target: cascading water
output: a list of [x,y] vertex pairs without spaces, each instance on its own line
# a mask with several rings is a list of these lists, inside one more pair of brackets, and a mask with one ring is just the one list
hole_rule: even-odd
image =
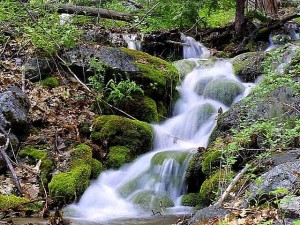
[[181,34],[181,40],[184,44],[183,49],[183,57],[184,59],[193,58],[208,58],[210,54],[208,50],[200,43],[195,40],[194,38],[186,36],[183,34]]
[[140,51],[142,46],[142,36],[139,34],[124,34],[122,35],[127,44],[127,47],[130,49],[136,50]]
[[190,212],[191,208],[180,206],[180,197],[186,193],[185,174],[186,167],[189,159],[194,150],[201,146],[206,148],[209,137],[215,125],[218,109],[222,108],[225,112],[228,107],[248,93],[253,84],[243,84],[233,75],[231,62],[220,60],[213,66],[206,68],[199,66],[186,76],[178,89],[180,97],[176,104],[173,117],[160,124],[153,125],[155,136],[154,146],[153,150],[137,159],[132,163],[125,166],[118,170],[110,170],[102,173],[97,180],[93,182],[83,195],[78,204],[74,204],[69,206],[75,213],[78,219],[92,221],[103,224],[124,224],[124,222],[115,222],[129,218],[146,217],[152,215],[152,212],[163,211],[172,214]]

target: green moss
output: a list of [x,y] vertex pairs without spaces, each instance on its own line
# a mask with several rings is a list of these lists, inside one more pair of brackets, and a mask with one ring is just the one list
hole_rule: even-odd
[[136,190],[139,188],[139,183],[141,176],[137,176],[139,177],[133,179],[129,181],[123,185],[118,189],[120,194],[123,198],[127,198],[130,195]]
[[41,82],[43,86],[48,86],[46,87],[54,88],[59,86],[59,83],[57,79],[53,77],[49,77],[45,79]]
[[91,172],[91,179],[96,179],[99,175],[102,172],[106,170],[104,166],[103,167],[102,163],[95,159],[92,159]]
[[106,139],[110,146],[123,146],[129,148],[131,157],[134,157],[142,153],[148,152],[151,148],[153,137],[153,131],[151,126],[147,123],[118,116],[112,115],[107,115],[98,117],[93,125],[93,130],[91,136],[92,141],[98,144],[102,144]]
[[199,194],[200,200],[203,204],[210,204],[218,196],[218,191],[220,191],[220,189],[219,187],[223,186],[223,187],[227,185],[225,184],[229,181],[232,174],[231,173],[229,174],[227,173],[223,170],[219,170],[212,175],[212,176],[205,180],[201,186]]
[[182,164],[187,157],[187,156],[189,153],[190,152],[173,151],[163,151],[165,152],[160,152],[154,155],[151,160],[151,165],[162,165],[165,160],[168,159],[173,159],[179,163],[180,164]]
[[141,71],[130,77],[145,89],[145,95],[149,96],[157,102],[162,101],[165,107],[169,110],[174,100],[175,93],[177,93],[176,89],[175,89],[179,81],[179,74],[176,68],[172,64],[161,59],[150,55],[146,53],[125,48],[120,49],[126,53],[134,57],[134,65]]
[[41,178],[44,185],[47,185],[49,180],[50,180],[50,174],[52,171],[54,167],[54,164],[52,160],[48,157],[47,156],[47,152],[43,150],[39,150],[31,146],[26,146],[26,147],[20,150],[19,155],[22,157],[28,157],[31,164],[35,164],[40,160],[42,161],[41,168]]
[[219,168],[220,164],[221,157],[222,155],[222,151],[218,149],[213,149],[204,154],[203,158],[202,167],[202,171],[205,175],[209,175],[210,174],[214,171]]
[[108,168],[118,168],[126,163],[130,162],[133,158],[130,155],[130,149],[126,148],[128,147],[120,146],[114,146],[110,148],[109,147],[109,152],[107,161],[106,165],[107,163]]
[[131,115],[137,119],[142,121],[151,123],[152,122],[157,122],[159,121],[157,109],[157,105],[155,101],[149,97],[145,96],[134,96],[130,99],[127,99],[121,102],[119,108]]
[[182,199],[181,204],[184,206],[189,206],[193,207],[200,206],[202,202],[201,201],[199,193],[190,193],[188,194],[183,196]]
[[81,165],[75,167],[68,172],[64,172],[54,175],[51,181],[48,186],[49,188],[49,192],[52,197],[64,197],[64,199],[68,202],[70,202],[77,199],[85,190],[88,186],[89,184],[89,180],[91,173],[91,167],[88,165]]
[[29,210],[38,211],[41,209],[42,205],[40,202],[32,203],[27,203],[31,201],[30,200],[24,197],[20,197],[13,195],[0,195],[0,211],[3,210],[5,210],[11,208],[17,208],[21,210]]
[[[48,185],[50,195],[53,197],[63,196],[66,202],[71,202],[78,198],[85,190],[88,187],[91,176],[95,176],[99,171],[100,167],[95,162],[93,163],[92,156],[92,150],[88,145],[84,144],[79,144],[74,150],[71,154],[70,158],[71,158],[68,165],[69,171],[59,173],[53,176],[51,181]],[[92,173],[93,164],[94,164],[94,172]]]
[[187,169],[185,175],[186,183],[188,187],[188,191],[189,193],[194,192],[199,192],[200,188],[201,185],[204,180],[205,177],[203,173],[202,172],[202,156],[203,154],[199,152],[197,152],[197,153],[193,155],[189,161]]
[[180,74],[180,75],[182,78],[189,73],[193,71],[193,70],[197,65],[195,61],[188,60],[186,59],[182,59],[184,60],[180,60],[173,62],[174,67],[176,67]]

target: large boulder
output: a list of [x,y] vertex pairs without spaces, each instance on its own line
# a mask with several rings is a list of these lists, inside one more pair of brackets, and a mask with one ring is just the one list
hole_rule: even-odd
[[202,95],[206,98],[212,99],[220,102],[228,106],[230,106],[233,102],[236,97],[244,92],[245,89],[243,85],[236,81],[227,79],[218,79],[210,81],[207,85],[206,85]]
[[257,79],[256,78],[263,74],[263,67],[262,62],[264,61],[265,57],[265,53],[261,52],[248,52],[239,55],[235,57],[232,61],[234,72],[243,82],[253,82]]
[[90,73],[91,69],[91,64],[92,60],[98,60],[103,64],[104,70],[101,74],[105,76],[104,82],[106,83],[112,79],[120,80],[129,78],[131,80],[136,82],[144,91],[145,95],[155,100],[158,105],[160,101],[170,111],[172,104],[176,97],[176,86],[179,80],[178,70],[169,63],[159,58],[150,55],[146,53],[125,48],[120,48],[106,47],[104,46],[96,48],[92,46],[86,45],[84,46],[80,46],[65,53],[64,57],[67,62],[69,62],[78,76],[82,75],[83,80],[95,73]]
[[47,77],[50,73],[56,70],[56,68],[53,60],[46,58],[40,58],[34,57],[36,58],[31,58],[24,64],[25,72],[26,70],[25,75],[26,79],[28,79],[34,82],[34,81],[38,81],[43,79]]
[[207,207],[197,211],[194,216],[193,216],[189,222],[189,225],[194,225],[201,224],[202,221],[207,221],[213,219],[222,219],[226,217],[226,215],[229,215],[230,213],[228,210],[220,206],[214,205]]
[[[129,119],[124,117],[112,115],[105,115],[97,118],[93,125],[91,136],[92,141],[103,147],[105,142],[105,147],[108,152],[109,156],[109,161],[113,164],[107,167],[116,167],[120,166],[121,162],[127,162],[131,161],[141,154],[150,151],[151,147],[152,147],[153,133],[152,127],[147,123],[136,120]],[[116,157],[117,152],[122,153],[122,160],[120,157]],[[113,163],[112,162],[111,159],[118,160]],[[122,146],[126,148],[122,148]]]

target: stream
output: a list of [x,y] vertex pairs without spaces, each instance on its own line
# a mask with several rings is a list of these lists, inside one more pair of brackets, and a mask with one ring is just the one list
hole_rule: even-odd
[[218,112],[225,112],[233,104],[247,95],[254,84],[240,82],[233,73],[232,66],[229,60],[208,58],[209,54],[206,48],[191,38],[183,37],[183,41],[188,44],[184,50],[186,62],[194,62],[197,66],[183,78],[178,89],[180,97],[175,105],[172,117],[159,124],[153,124],[155,136],[152,151],[139,157],[132,163],[124,166],[118,170],[111,170],[101,173],[97,180],[93,181],[78,203],[70,205],[65,209],[65,215],[76,224],[171,224],[176,222],[178,218],[192,213],[192,208],[180,205],[182,196],[187,193],[187,186],[185,182],[185,173],[189,160],[198,147],[207,147],[209,137],[216,123]]

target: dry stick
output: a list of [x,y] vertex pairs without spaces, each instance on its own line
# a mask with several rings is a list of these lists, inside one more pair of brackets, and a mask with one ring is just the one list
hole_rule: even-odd
[[8,37],[6,42],[0,55],[1,58],[2,56],[5,51],[7,45],[10,40],[10,37]]
[[130,29],[135,28],[140,24],[141,24],[146,17],[161,3],[159,2],[157,3],[149,10],[148,11],[142,18],[139,22],[130,28]]
[[243,174],[245,174],[250,167],[250,164],[247,164],[234,178],[229,185],[225,191],[222,195],[221,198],[213,205],[222,205],[225,200],[228,196],[231,191],[235,185],[239,180]]
[[8,167],[11,172],[13,179],[18,190],[20,194],[22,194],[22,190],[17,176],[13,167],[8,156],[5,151],[7,150],[10,142],[9,133],[7,133],[0,125],[0,130],[6,137],[6,141],[5,145],[1,146],[0,148],[0,152],[3,157],[5,160]]

